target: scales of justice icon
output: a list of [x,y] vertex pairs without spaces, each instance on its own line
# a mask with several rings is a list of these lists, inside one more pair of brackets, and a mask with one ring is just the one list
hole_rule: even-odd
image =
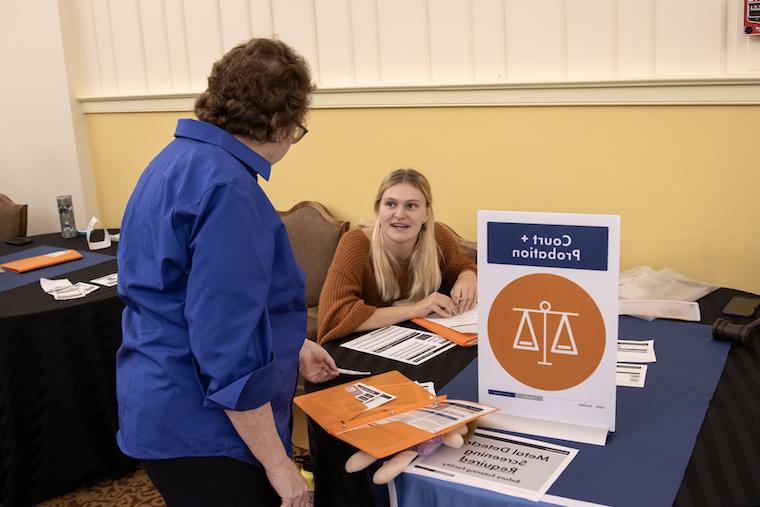
[[[515,337],[513,345],[514,349],[537,351],[543,350],[543,360],[536,362],[541,365],[553,365],[547,361],[547,323],[549,315],[561,315],[560,320],[553,338],[550,353],[578,356],[578,351],[573,332],[570,324],[569,317],[578,317],[579,313],[552,311],[550,302],[544,300],[539,305],[539,309],[519,308],[513,308],[514,311],[522,311],[522,316]],[[543,347],[539,346],[538,339],[530,315],[538,313],[542,316],[542,329]],[[568,339],[562,340],[564,330]],[[526,326],[528,330],[528,336],[524,336]]]

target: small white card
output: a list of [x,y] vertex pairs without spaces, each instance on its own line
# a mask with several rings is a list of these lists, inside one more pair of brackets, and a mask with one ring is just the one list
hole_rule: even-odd
[[617,362],[634,363],[647,363],[656,362],[656,358],[654,348],[654,340],[638,341],[640,340],[618,340],[617,345]]
[[98,284],[103,286],[110,287],[117,285],[118,281],[118,273],[114,273],[102,277],[91,280],[92,283]]
[[617,363],[616,372],[616,386],[633,387],[644,388],[648,366],[644,364]]
[[68,288],[74,285],[67,279],[54,279],[40,278],[40,284],[44,292],[49,293]]
[[79,281],[77,284],[71,286],[51,293],[56,300],[66,300],[82,298],[99,288],[98,286]]
[[358,382],[347,387],[346,390],[359,401],[365,405],[365,410],[372,409],[391,401],[397,397],[376,388],[360,382]]

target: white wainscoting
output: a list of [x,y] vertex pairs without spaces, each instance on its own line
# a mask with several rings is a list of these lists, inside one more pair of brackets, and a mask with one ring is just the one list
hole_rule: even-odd
[[746,36],[742,30],[742,0],[95,0],[67,0],[59,4],[76,21],[75,38],[64,47],[67,57],[83,69],[75,93],[87,111],[117,107],[163,108],[203,91],[212,63],[234,45],[253,36],[278,37],[295,47],[309,62],[320,91],[315,98],[315,107],[419,105],[606,103],[757,103],[760,74],[760,37]]

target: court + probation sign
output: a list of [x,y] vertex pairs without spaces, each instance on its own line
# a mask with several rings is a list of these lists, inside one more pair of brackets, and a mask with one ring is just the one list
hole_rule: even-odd
[[478,248],[479,366],[479,398],[481,402],[500,407],[503,420],[519,421],[523,426],[506,423],[507,429],[603,444],[607,431],[615,430],[615,374],[618,319],[619,216],[478,211]]

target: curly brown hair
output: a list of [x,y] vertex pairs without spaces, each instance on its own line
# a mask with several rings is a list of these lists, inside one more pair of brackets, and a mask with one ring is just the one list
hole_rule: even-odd
[[277,40],[254,38],[233,48],[214,64],[208,80],[208,88],[195,101],[195,113],[198,119],[214,124],[232,134],[241,135],[260,142],[278,141],[278,134],[298,123],[303,124],[313,90],[309,68],[304,58],[286,44]]

